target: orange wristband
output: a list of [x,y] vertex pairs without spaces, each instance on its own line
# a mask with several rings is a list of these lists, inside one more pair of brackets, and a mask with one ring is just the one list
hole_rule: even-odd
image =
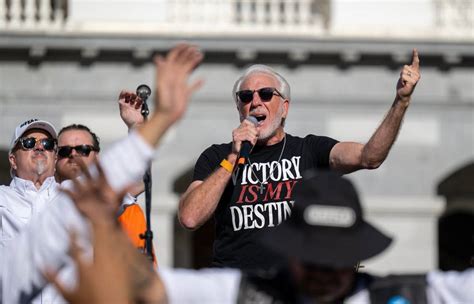
[[220,166],[224,168],[224,169],[230,173],[232,173],[233,169],[234,166],[226,159],[223,159],[220,164]]

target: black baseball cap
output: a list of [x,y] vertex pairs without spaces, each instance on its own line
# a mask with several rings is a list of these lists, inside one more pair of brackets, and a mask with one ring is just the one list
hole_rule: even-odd
[[348,179],[331,172],[316,172],[312,171],[296,184],[294,196],[295,201],[290,218],[277,227],[266,232],[262,241],[268,247],[278,253],[288,257],[292,257],[304,263],[335,268],[353,267],[357,263],[383,252],[393,240],[364,220],[363,212],[356,189]]

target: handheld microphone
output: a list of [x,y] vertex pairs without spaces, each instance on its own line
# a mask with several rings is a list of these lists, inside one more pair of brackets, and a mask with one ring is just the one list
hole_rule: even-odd
[[[251,143],[250,142],[246,140],[247,141],[243,141],[242,144],[239,156],[238,162],[237,162],[239,166],[243,166],[246,163],[250,153],[253,147]],[[249,116],[245,119],[251,122],[256,126],[257,126],[258,122],[258,120],[253,116]]]
[[142,105],[141,114],[145,117],[147,117],[149,113],[149,109],[147,103],[146,104],[147,98],[151,95],[151,91],[150,87],[144,84],[142,84],[138,86],[136,90],[136,95],[141,98],[142,102],[143,102]]

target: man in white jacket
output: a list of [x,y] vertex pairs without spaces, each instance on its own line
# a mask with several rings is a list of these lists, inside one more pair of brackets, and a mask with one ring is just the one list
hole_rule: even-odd
[[14,132],[9,153],[9,159],[11,170],[12,180],[9,186],[0,186],[0,256],[3,256],[3,249],[31,219],[43,211],[47,204],[57,193],[57,185],[54,178],[54,166],[56,158],[57,134],[53,125],[46,121],[35,119],[31,119],[18,125]]
[[[30,119],[18,125],[15,129],[11,142],[9,154],[10,170],[12,180],[9,186],[0,186],[0,270],[2,269],[7,249],[10,243],[15,241],[18,233],[28,225],[32,219],[38,216],[48,207],[48,203],[58,194],[58,185],[55,181],[54,174],[54,168],[56,159],[57,139],[57,133],[53,125],[47,121],[36,119]],[[0,295],[2,289],[0,285]]]

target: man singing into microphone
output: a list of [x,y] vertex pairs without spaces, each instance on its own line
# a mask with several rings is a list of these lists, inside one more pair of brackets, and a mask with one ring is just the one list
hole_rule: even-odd
[[[236,82],[233,89],[233,95],[240,117],[240,124],[232,133],[232,143],[213,145],[203,152],[196,163],[193,181],[182,197],[179,206],[179,218],[183,226],[189,229],[197,229],[213,215],[216,221],[216,239],[214,245],[213,266],[249,269],[269,269],[279,265],[283,260],[261,246],[258,240],[262,231],[274,228],[289,217],[294,203],[292,190],[302,177],[302,173],[309,169],[329,169],[344,173],[348,173],[361,169],[374,169],[379,167],[385,159],[398,134],[404,114],[410,102],[415,86],[420,78],[418,52],[413,50],[412,64],[403,67],[396,88],[396,97],[384,120],[366,144],[351,142],[340,142],[324,136],[308,135],[303,138],[287,134],[284,128],[289,109],[291,97],[289,84],[282,76],[269,67],[262,65],[254,65],[248,68]],[[237,165],[239,154],[249,143],[253,149],[243,165]]]

